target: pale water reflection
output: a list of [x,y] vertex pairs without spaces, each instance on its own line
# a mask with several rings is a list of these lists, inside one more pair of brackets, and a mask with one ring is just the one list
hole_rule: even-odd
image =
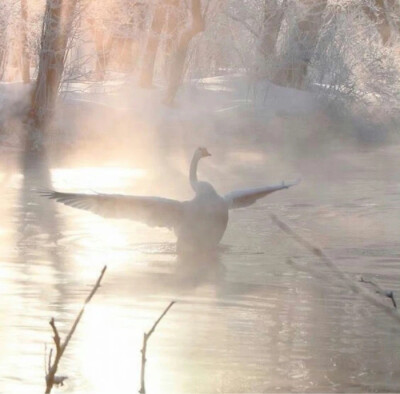
[[[140,354],[143,332],[148,330],[171,299],[178,300],[149,342],[146,385],[149,393],[280,392],[333,392],[400,391],[400,329],[388,316],[355,295],[340,281],[330,279],[330,273],[305,251],[290,242],[269,220],[269,212],[281,215],[305,236],[322,245],[347,274],[373,277],[383,287],[399,291],[400,245],[398,239],[400,220],[398,213],[400,174],[390,174],[384,165],[365,176],[365,168],[373,164],[367,151],[358,155],[360,165],[352,166],[340,178],[321,179],[311,171],[304,183],[289,193],[274,195],[251,208],[233,212],[221,249],[212,255],[175,256],[174,235],[165,229],[152,229],[137,223],[105,219],[42,199],[32,189],[36,187],[50,187],[50,178],[56,187],[71,190],[133,193],[149,189],[147,169],[86,167],[71,169],[26,165],[23,176],[13,175],[19,181],[3,188],[0,231],[0,393],[39,393],[44,391],[44,343],[51,344],[50,317],[54,316],[63,334],[67,331],[103,265],[109,265],[103,284],[87,309],[61,363],[60,373],[70,376],[65,386],[54,391],[68,393],[130,393],[139,390]],[[285,264],[288,257],[321,271],[319,278]],[[266,158],[260,153],[237,152],[234,156],[248,159],[257,164]],[[233,174],[218,180],[222,189],[230,189],[237,180]],[[400,164],[394,150],[379,153],[392,165]],[[259,173],[252,167],[245,180],[257,182]],[[301,169],[304,173],[312,163],[307,161]],[[293,171],[297,163],[284,164]]]

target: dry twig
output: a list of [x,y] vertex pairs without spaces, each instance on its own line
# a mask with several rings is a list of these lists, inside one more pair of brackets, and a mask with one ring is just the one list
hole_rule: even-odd
[[372,285],[375,289],[376,293],[388,298],[390,298],[395,309],[396,307],[397,309],[397,304],[394,296],[394,292],[390,290],[385,290],[381,288],[378,284],[370,280],[365,280],[362,276],[360,279],[360,282]]
[[140,394],[144,394],[146,393],[145,386],[145,365],[147,360],[146,358],[147,342],[150,337],[159,323],[176,301],[171,301],[170,303],[163,312],[158,319],[153,325],[149,332],[148,333],[144,333],[143,342],[143,346],[141,350],[142,355],[141,370],[141,387],[139,392]]
[[48,365],[46,373],[46,389],[45,394],[49,394],[51,391],[54,385],[63,385],[63,381],[68,378],[65,376],[56,376],[57,371],[59,362],[84,312],[86,306],[90,301],[97,290],[100,286],[101,281],[108,266],[104,266],[99,277],[90,293],[86,299],[70,330],[62,344],[55,322],[54,318],[51,319],[49,323],[52,328],[54,334],[53,339],[55,346],[56,353],[53,364],[52,361],[52,348],[49,354]]
[[380,307],[385,312],[399,322],[400,322],[400,314],[397,313],[397,309],[394,309],[376,297],[371,291],[360,285],[339,269],[332,259],[327,256],[321,249],[315,246],[298,234],[288,225],[282,221],[275,215],[271,215],[273,222],[278,225],[278,227],[293,239],[316,256],[324,263],[341,279],[345,282],[352,291],[363,296],[367,300],[374,305]]

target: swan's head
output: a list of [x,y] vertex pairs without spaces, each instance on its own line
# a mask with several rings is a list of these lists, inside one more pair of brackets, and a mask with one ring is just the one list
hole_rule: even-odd
[[206,157],[211,156],[211,155],[205,147],[200,147],[196,150],[195,154],[199,159],[202,158]]

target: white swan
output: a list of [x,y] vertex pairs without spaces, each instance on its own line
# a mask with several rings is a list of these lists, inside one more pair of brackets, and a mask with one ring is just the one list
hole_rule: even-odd
[[190,183],[195,193],[195,197],[191,200],[182,202],[175,200],[158,197],[108,194],[95,194],[65,193],[54,191],[46,191],[42,194],[61,203],[77,208],[91,211],[104,217],[129,219],[140,221],[152,226],[167,227],[173,229],[177,237],[177,251],[194,250],[205,250],[215,248],[220,241],[226,229],[229,215],[229,210],[249,206],[259,199],[273,192],[288,188],[298,183],[296,182],[243,190],[234,191],[222,197],[218,194],[210,183],[197,180],[197,167],[201,158],[211,156],[206,148],[200,147],[195,152],[190,167]]

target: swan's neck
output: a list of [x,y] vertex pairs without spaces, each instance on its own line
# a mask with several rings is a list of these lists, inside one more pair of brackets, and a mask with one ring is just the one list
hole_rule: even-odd
[[201,158],[196,155],[194,155],[191,162],[190,169],[190,183],[194,191],[196,191],[197,186],[198,182],[197,177],[197,171],[198,163],[200,159]]

